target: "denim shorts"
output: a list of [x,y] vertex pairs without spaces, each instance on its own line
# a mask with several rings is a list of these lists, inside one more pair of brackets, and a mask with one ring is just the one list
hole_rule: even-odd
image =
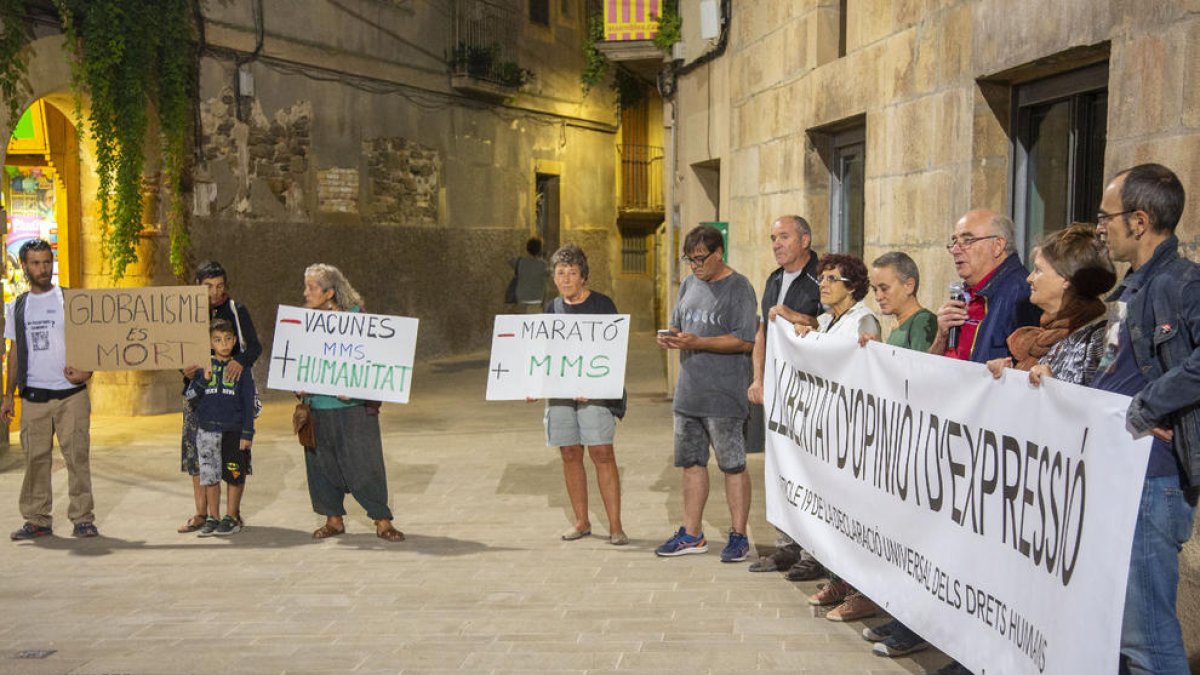
[[745,469],[746,458],[744,430],[744,418],[708,417],[700,418],[674,413],[674,439],[675,449],[674,466],[682,468],[707,465],[710,444],[714,451],[720,470],[725,473],[742,473]]
[[615,420],[610,410],[606,406],[566,399],[549,399],[543,416],[548,447],[558,447],[578,445],[612,445],[615,434]]

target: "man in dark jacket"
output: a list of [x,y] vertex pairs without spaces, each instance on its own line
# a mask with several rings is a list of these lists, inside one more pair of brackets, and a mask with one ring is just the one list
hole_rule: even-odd
[[1105,238],[1112,260],[1130,263],[1130,271],[1109,299],[1118,303],[1109,328],[1109,346],[1092,387],[1134,397],[1126,415],[1129,427],[1139,433],[1152,433],[1154,437],[1146,471],[1133,540],[1122,629],[1120,673],[1186,674],[1190,672],[1175,605],[1179,574],[1178,553],[1192,533],[1195,504],[1200,435],[1197,431],[1197,402],[1200,396],[1200,267],[1180,256],[1174,231],[1183,212],[1185,197],[1181,182],[1171,170],[1158,164],[1144,164],[1119,173],[1105,188],[1097,217],[1098,232]]
[[[1009,217],[985,209],[967,211],[955,224],[953,235],[945,246],[954,260],[956,274],[964,281],[966,300],[948,300],[938,311],[938,333],[928,352],[953,358],[984,363],[991,359],[1010,356],[1006,338],[1017,328],[1039,324],[1041,311],[1029,301],[1030,286],[1026,279],[1028,274],[1015,250],[1015,225]],[[972,675],[962,664],[952,662],[938,671],[934,675]],[[920,638],[897,622],[884,625],[893,633],[898,626],[901,635],[920,642]],[[955,349],[948,346],[951,328],[958,329],[958,341]]]
[[[1014,224],[1008,217],[988,210],[979,209],[967,212],[955,224],[954,233],[946,246],[954,261],[956,272],[965,284],[967,300],[948,300],[938,311],[938,334],[929,352],[959,359],[985,363],[991,359],[1009,356],[1007,338],[1018,327],[1038,324],[1041,311],[1029,301],[1030,287],[1026,280],[1028,275],[1015,250]],[[954,350],[948,347],[950,328],[959,328],[958,344]]]
[[[761,439],[763,391],[767,332],[767,324],[780,315],[790,322],[816,326],[816,316],[821,313],[819,284],[816,277],[818,257],[811,249],[811,227],[802,216],[792,215],[779,217],[772,224],[770,238],[773,255],[779,266],[767,279],[761,300],[761,313],[752,354],[753,378],[747,393],[751,405],[751,428],[759,427],[757,436]],[[824,575],[824,568],[785,533],[777,530],[776,548],[771,556],[761,558],[749,566],[750,572],[786,571],[789,580],[798,581],[814,579]]]

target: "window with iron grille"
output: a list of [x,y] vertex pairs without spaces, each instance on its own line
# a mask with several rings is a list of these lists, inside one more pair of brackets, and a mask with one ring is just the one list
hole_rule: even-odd
[[649,237],[643,233],[622,232],[622,272],[628,274],[646,274],[648,270],[648,260],[649,250],[648,241]]

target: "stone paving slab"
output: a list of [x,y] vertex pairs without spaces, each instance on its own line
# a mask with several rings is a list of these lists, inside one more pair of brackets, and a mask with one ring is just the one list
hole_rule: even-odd
[[[594,536],[570,543],[557,539],[571,518],[556,450],[544,447],[540,404],[483,401],[486,358],[480,355],[422,365],[415,372],[412,404],[384,406],[382,423],[392,505],[407,542],[381,542],[359,506],[347,498],[347,535],[317,542],[309,535],[323,520],[310,511],[301,450],[290,433],[290,399],[270,391],[254,447],[254,470],[242,508],[248,528],[233,537],[204,539],[174,532],[192,511],[190,480],[178,472],[179,416],[93,419],[93,477],[100,539],[72,540],[64,516],[67,478],[59,460],[55,467],[56,536],[32,542],[0,542],[0,673],[623,673],[920,673],[946,662],[936,651],[896,660],[875,658],[858,634],[867,623],[833,624],[804,602],[817,583],[790,584],[779,574],[748,574],[745,565],[718,562],[729,521],[721,481],[715,469],[705,526],[710,553],[673,559],[657,559],[651,551],[678,527],[681,516],[680,476],[670,462],[671,412],[663,387],[663,361],[648,335],[634,335],[630,350],[630,413],[619,425],[616,446],[622,476],[623,514],[631,545],[610,547],[602,505],[592,482],[591,511]],[[0,514],[6,531],[20,526],[16,505],[23,464],[19,447],[0,454]],[[751,455],[748,465],[755,484],[750,539],[765,551],[775,537],[763,514],[761,455]],[[18,651],[56,649],[45,659],[17,659]]]

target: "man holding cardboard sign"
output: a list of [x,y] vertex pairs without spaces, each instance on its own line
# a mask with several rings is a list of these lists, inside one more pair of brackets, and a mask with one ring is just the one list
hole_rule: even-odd
[[20,423],[26,469],[18,503],[25,523],[10,535],[13,540],[34,539],[52,534],[52,494],[51,479],[53,438],[57,436],[68,474],[70,502],[67,515],[74,524],[73,537],[93,537],[98,535],[94,520],[89,458],[90,403],[85,384],[92,374],[67,365],[66,356],[63,292],[52,283],[53,252],[46,240],[34,239],[23,244],[19,253],[21,267],[29,283],[30,290],[16,298],[6,310],[5,338],[14,342],[15,348],[9,356],[5,395],[0,408],[0,415],[6,424],[13,418],[15,406],[14,395],[18,388],[25,402]]

